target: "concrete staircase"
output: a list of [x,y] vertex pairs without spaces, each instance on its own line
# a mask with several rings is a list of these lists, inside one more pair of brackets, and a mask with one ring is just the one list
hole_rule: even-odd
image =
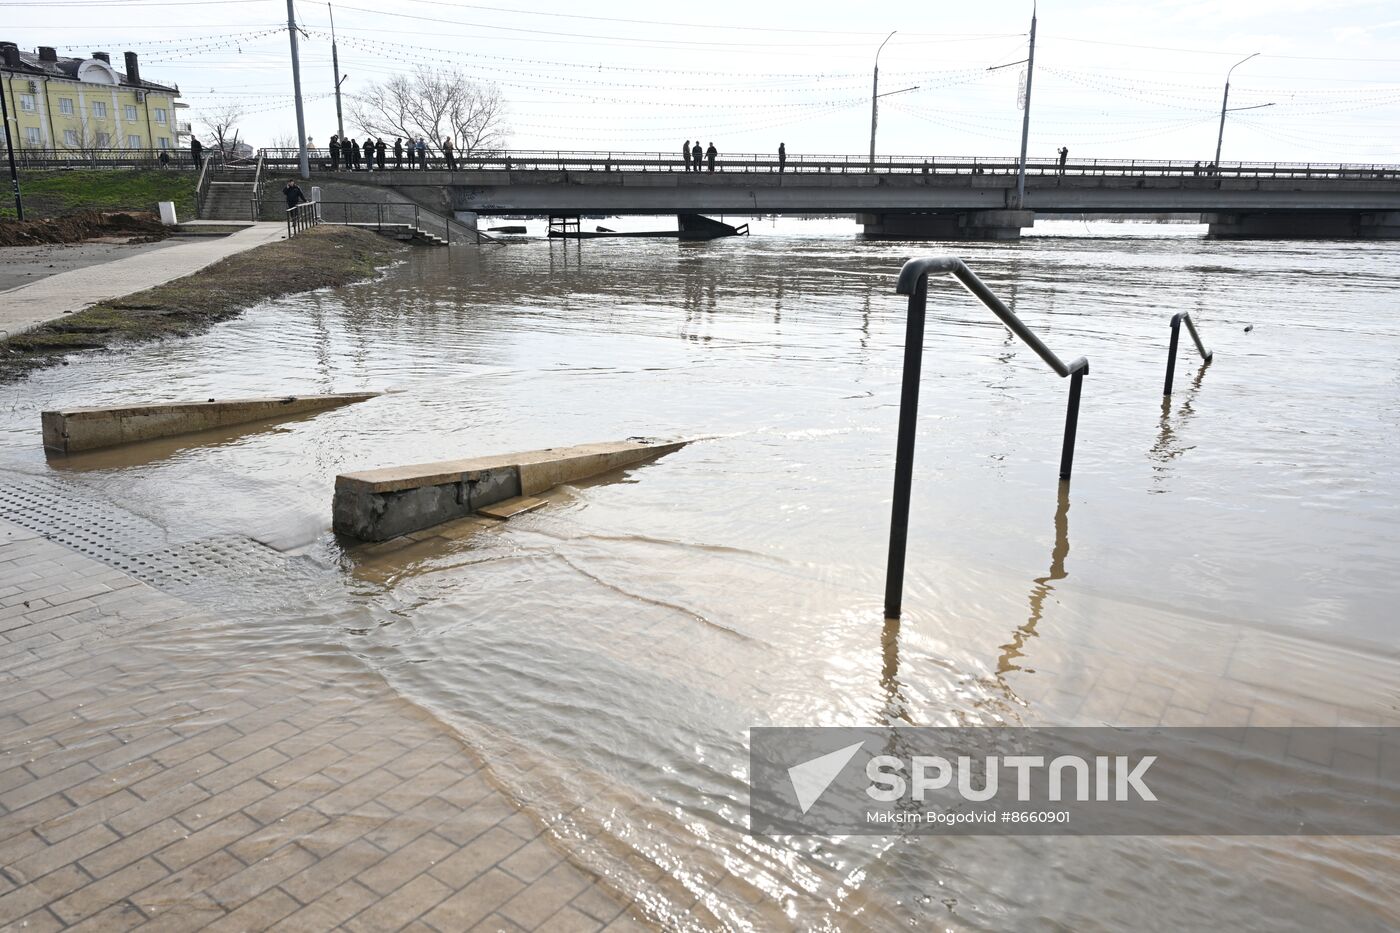
[[253,212],[252,201],[255,195],[255,186],[251,178],[247,181],[217,180],[210,181],[199,215],[201,220],[225,220],[252,221],[256,219]]

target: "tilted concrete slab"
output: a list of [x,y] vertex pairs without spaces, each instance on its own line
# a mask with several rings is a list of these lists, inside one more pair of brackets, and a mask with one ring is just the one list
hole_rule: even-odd
[[258,421],[271,420],[339,407],[377,397],[380,393],[369,392],[190,402],[162,403],[129,407],[82,408],[42,412],[43,445],[52,452],[66,454]]
[[383,541],[475,513],[484,507],[519,497],[536,495],[560,484],[579,481],[656,458],[684,447],[688,441],[667,442],[638,438],[625,441],[596,443],[476,458],[384,468],[337,476],[333,508],[333,528],[339,533],[365,541]]

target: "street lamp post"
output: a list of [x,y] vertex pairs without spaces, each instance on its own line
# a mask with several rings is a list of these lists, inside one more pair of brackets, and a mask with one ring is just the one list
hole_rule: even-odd
[[878,89],[878,61],[880,53],[884,46],[897,31],[896,29],[890,33],[880,45],[876,53],[873,77],[871,130],[869,154],[870,166],[869,170],[874,172],[874,165],[876,142],[876,133],[878,117],[878,100],[879,96]]
[[332,50],[333,68],[336,80],[335,87],[335,93],[338,139],[343,140],[344,136],[341,93],[341,87],[346,76],[341,75],[338,63],[338,53],[335,35],[335,31],[332,5],[327,3],[332,33]]
[[[8,161],[9,172],[15,205],[17,221],[24,221],[24,212],[20,186],[14,154],[14,139],[11,134],[10,119],[4,88],[0,86],[0,117],[3,121],[4,135]],[[13,81],[13,71],[8,80]]]
[[1225,85],[1216,151],[1214,164],[1219,170],[1223,137],[1230,85],[1230,77],[1234,69],[1262,53],[1256,52],[1238,62],[1229,69]]

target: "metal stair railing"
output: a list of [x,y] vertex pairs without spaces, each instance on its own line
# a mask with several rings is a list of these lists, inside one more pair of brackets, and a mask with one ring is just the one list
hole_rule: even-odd
[[320,214],[320,202],[302,202],[286,210],[287,235],[289,239],[298,233],[308,229],[322,222]]
[[1206,349],[1195,325],[1188,312],[1181,312],[1174,315],[1171,320],[1171,334],[1163,395],[1169,397],[1172,393],[1175,367],[1179,340],[1180,328],[1183,320],[1197,349],[1205,363],[1209,364],[1213,359],[1213,352]]
[[900,616],[906,557],[919,391],[925,327],[929,275],[944,274],[953,276],[1060,376],[1071,378],[1060,466],[1060,480],[1068,480],[1071,474],[1083,377],[1089,373],[1088,358],[1080,357],[1067,365],[1052,351],[957,257],[944,256],[906,261],[900,273],[896,293],[909,296],[906,330],[885,600],[885,616],[892,619]]
[[251,220],[256,223],[259,219],[262,193],[264,160],[263,152],[259,151],[257,158],[251,198]]

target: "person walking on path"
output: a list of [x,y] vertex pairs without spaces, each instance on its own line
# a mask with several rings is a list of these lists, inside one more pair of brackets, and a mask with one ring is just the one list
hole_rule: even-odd
[[456,171],[456,165],[453,153],[453,145],[452,138],[449,136],[442,141],[441,147],[449,171]]
[[700,173],[704,154],[698,139],[694,144],[691,150],[691,160],[693,167],[693,171]]
[[283,190],[284,197],[289,210],[296,207],[299,204],[308,202],[306,196],[295,180],[289,180]]
[[190,149],[191,157],[195,168],[198,169],[202,167],[202,157],[203,145],[198,139],[191,137]]
[[375,145],[377,166],[380,171],[386,170],[386,145],[382,138],[378,138]]
[[715,170],[715,163],[718,152],[712,141],[706,151],[706,155],[708,162],[708,172],[712,174]]
[[1064,175],[1068,152],[1068,147],[1061,147],[1058,151],[1058,175]]
[[785,143],[780,142],[778,153],[779,172],[781,175],[784,171],[787,155],[786,157]]
[[340,144],[340,139],[338,135],[331,135],[329,143],[329,151],[331,163],[331,172],[337,172],[339,168],[341,153]]
[[691,171],[691,145],[688,139],[683,144],[681,152],[684,165],[684,170],[687,174]]

